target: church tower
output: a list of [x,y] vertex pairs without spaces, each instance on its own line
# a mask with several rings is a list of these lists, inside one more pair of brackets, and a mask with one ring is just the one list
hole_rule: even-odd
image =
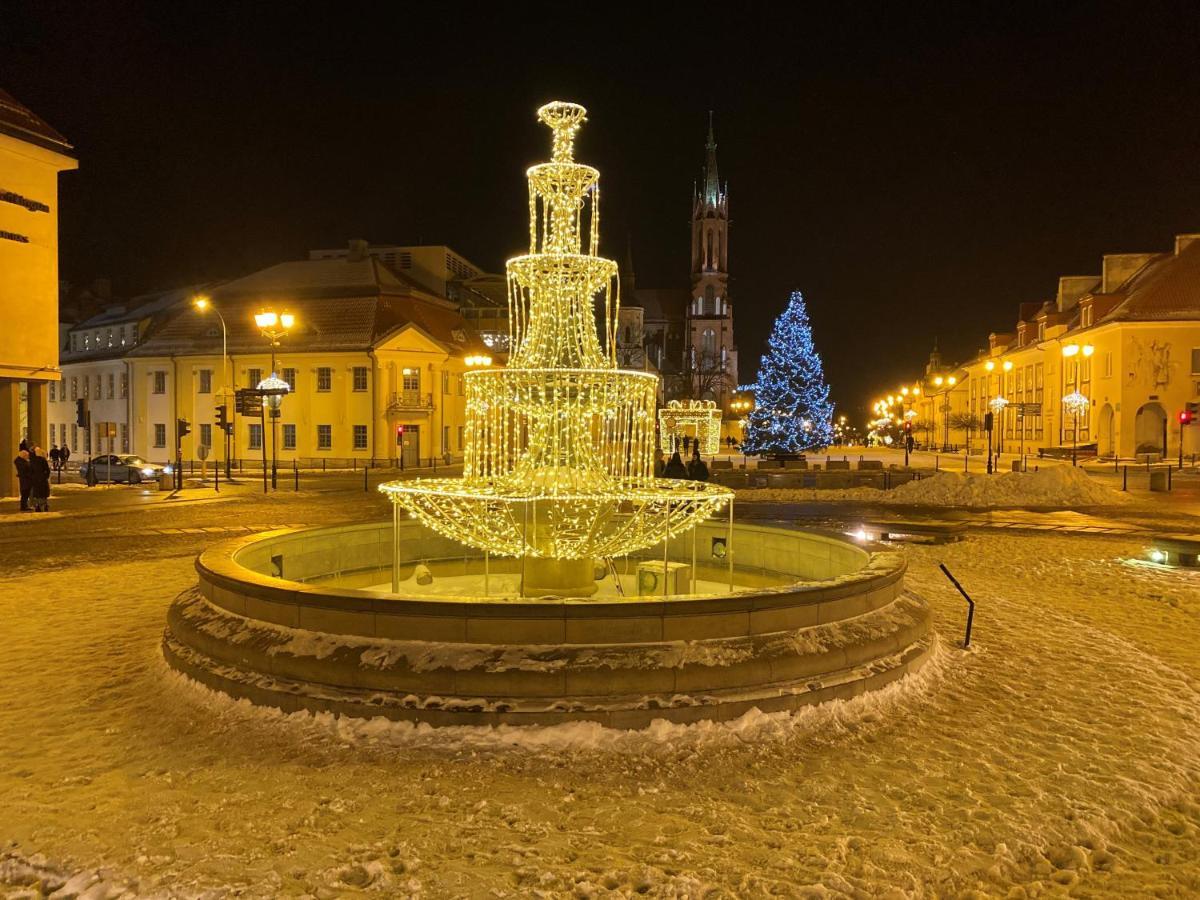
[[728,187],[719,181],[712,117],[710,110],[703,177],[694,194],[691,230],[691,296],[687,317],[687,357],[684,364],[692,375],[688,393],[696,399],[713,399],[723,407],[736,389],[738,381],[736,346],[733,337],[732,308],[728,294]]

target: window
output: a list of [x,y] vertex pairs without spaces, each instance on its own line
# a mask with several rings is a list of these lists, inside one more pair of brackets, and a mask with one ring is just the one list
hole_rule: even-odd
[[207,423],[201,423],[199,427],[200,431],[199,440],[200,445],[209,447],[213,447],[212,436],[212,425]]
[[1039,341],[1043,341],[1045,338],[1045,333],[1046,325],[1045,321],[1038,321],[1037,336]]
[[84,452],[90,454],[92,451],[92,441],[90,428],[84,428]]
[[56,383],[52,381],[49,384],[49,402],[54,402],[56,399]]
[[154,442],[153,446],[156,448],[162,448],[166,447],[167,433],[165,423],[156,423],[154,426]]
[[1191,375],[1200,375],[1200,348],[1193,348],[1191,351]]
[[102,378],[100,374],[96,374],[95,397],[97,400],[101,399],[103,395]]
[[368,388],[368,371],[366,367],[353,367],[353,391],[358,392],[365,392]]
[[128,453],[129,451],[128,426],[126,422],[121,422],[119,426],[121,449],[123,453]]
[[366,425],[353,425],[353,449],[358,450],[363,450],[367,449],[368,443],[368,434]]
[[116,384],[115,374],[109,373],[106,380],[107,386],[105,395],[107,399],[113,399],[115,396],[115,382]]
[[702,343],[701,348],[703,353],[711,356],[715,356],[716,350],[716,338],[714,329],[705,329],[702,334]]
[[708,284],[705,289],[703,309],[703,314],[708,316],[715,315],[717,311],[717,305],[715,293],[715,288],[712,284]]
[[78,381],[77,377],[72,377],[70,384],[70,399],[75,401],[78,397]]
[[319,424],[317,427],[317,450],[329,450],[332,446],[332,426],[327,424]]
[[464,449],[464,426],[458,426],[458,447],[460,451]]
[[90,396],[90,377],[85,375],[86,376],[82,376],[83,398],[88,400]]
[[419,392],[420,388],[420,370],[417,368],[404,368],[402,374],[402,389],[406,392]]
[[442,439],[442,454],[449,453],[450,447],[449,443],[450,439],[450,426],[443,426]]
[[119,396],[123,399],[127,398],[128,394],[128,372],[121,372],[119,381],[120,391]]
[[72,423],[71,428],[71,444],[77,446],[79,442],[78,439],[78,426]]
[[282,429],[283,450],[296,450],[296,428],[295,424],[283,424]]
[[1092,321],[1093,311],[1090,303],[1083,306],[1081,310],[1081,327],[1088,327],[1092,325]]
[[281,377],[289,386],[289,390],[294,393],[296,389],[296,368],[285,368],[281,370]]
[[166,390],[166,372],[161,370],[153,372],[153,394],[165,394]]
[[[1112,376],[1112,351],[1107,351],[1103,357],[1102,376],[1108,378]],[[1194,358],[1193,366],[1194,368],[1196,360]],[[1194,356],[1197,351],[1193,351]]]
[[263,432],[261,423],[250,423],[249,428],[249,432],[248,449],[253,450],[261,450],[262,446]]
[[212,370],[208,369],[201,369],[198,374],[199,380],[198,393],[204,394],[208,394],[212,393]]
[[256,389],[260,381],[262,381],[262,370],[258,368],[252,368],[247,370],[247,388]]
[[328,367],[319,367],[317,370],[317,392],[327,392],[331,391],[332,375],[332,370]]
[[442,371],[442,394],[450,394],[450,373],[446,371]]

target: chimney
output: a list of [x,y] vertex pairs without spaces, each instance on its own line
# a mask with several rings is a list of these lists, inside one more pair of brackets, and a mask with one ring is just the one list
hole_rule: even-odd
[[1153,253],[1126,253],[1122,254],[1107,254],[1102,257],[1102,269],[1103,273],[1101,293],[1111,293],[1115,291],[1139,270],[1157,255]]
[[348,243],[348,253],[347,260],[351,262],[357,262],[365,260],[369,257],[369,242],[363,239],[351,239]]
[[1177,235],[1175,239],[1175,255],[1177,256],[1185,249],[1192,244],[1200,241],[1200,233],[1190,233],[1186,234]]
[[1083,276],[1063,276],[1059,278],[1059,284],[1056,299],[1056,307],[1059,312],[1066,312],[1075,307],[1082,296],[1090,292],[1102,280],[1100,276],[1094,275],[1087,275]]

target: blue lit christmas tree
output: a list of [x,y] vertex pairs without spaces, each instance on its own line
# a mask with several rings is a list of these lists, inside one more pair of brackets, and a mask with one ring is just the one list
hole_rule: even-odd
[[777,320],[768,343],[768,353],[763,356],[754,390],[756,407],[749,413],[744,450],[748,454],[795,453],[828,446],[832,441],[832,423],[833,407],[828,398],[829,388],[825,382],[821,359],[814,346],[811,327],[802,294],[797,291],[791,294],[787,307]]

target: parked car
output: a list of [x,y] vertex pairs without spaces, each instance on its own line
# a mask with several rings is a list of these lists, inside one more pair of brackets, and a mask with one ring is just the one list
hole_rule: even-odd
[[98,483],[110,481],[131,484],[135,484],[145,481],[152,481],[164,474],[171,474],[173,467],[150,463],[135,455],[99,455],[81,465],[80,474],[86,480],[93,480]]

